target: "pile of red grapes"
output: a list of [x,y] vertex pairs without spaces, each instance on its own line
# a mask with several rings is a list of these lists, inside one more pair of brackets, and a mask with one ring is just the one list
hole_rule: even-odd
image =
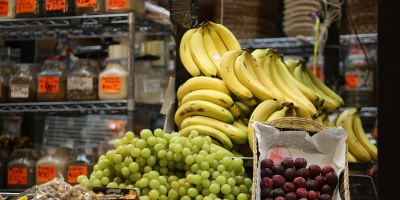
[[261,176],[261,180],[260,184],[261,188],[261,199],[264,200],[331,200],[334,191],[338,182],[338,177],[333,168],[329,166],[320,167],[319,165],[314,164],[307,166],[307,160],[303,158],[298,158],[294,159],[290,158],[284,158],[280,164],[275,164],[272,160],[267,158],[261,161],[261,166],[260,170]]

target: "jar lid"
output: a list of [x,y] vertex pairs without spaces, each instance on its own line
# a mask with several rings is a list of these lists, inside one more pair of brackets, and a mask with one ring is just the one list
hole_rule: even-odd
[[53,67],[64,70],[68,69],[68,65],[67,61],[55,60],[48,60],[43,63],[43,69],[44,69],[48,68]]

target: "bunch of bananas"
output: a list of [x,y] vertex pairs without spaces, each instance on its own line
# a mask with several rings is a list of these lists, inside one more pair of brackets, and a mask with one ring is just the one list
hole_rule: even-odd
[[220,71],[219,69],[221,58],[226,51],[237,49],[242,49],[237,39],[230,30],[221,24],[220,24],[209,21],[201,24],[199,27],[190,29],[183,35],[179,48],[179,54],[181,61],[185,68],[193,77],[203,75],[213,77],[220,76]]
[[366,135],[363,128],[361,119],[359,115],[360,108],[351,108],[343,111],[338,117],[336,123],[336,127],[341,127],[347,132],[348,136],[347,140],[348,142],[348,162],[369,162],[373,161],[377,163],[378,161],[378,154],[377,147],[373,144],[371,142]]

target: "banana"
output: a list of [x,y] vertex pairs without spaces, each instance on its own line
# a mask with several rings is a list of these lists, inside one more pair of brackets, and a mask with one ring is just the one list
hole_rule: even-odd
[[208,27],[209,33],[214,43],[216,48],[217,48],[219,54],[222,58],[222,55],[228,51],[228,50],[221,38],[215,30],[214,27],[209,24],[208,23],[207,29]]
[[228,50],[237,50],[241,49],[241,47],[236,37],[235,36],[228,28],[221,24],[215,23],[210,21],[210,23],[211,25],[220,37],[224,43]]
[[288,102],[293,102],[296,106],[300,106],[307,110],[310,114],[313,117],[317,116],[317,111],[315,107],[303,93],[286,77],[285,76],[281,71],[283,68],[281,65],[281,61],[278,54],[277,56],[276,52],[275,55],[271,58],[271,62],[269,66],[269,70],[271,74],[272,80],[273,82],[277,87],[285,96]]
[[268,53],[268,49],[257,49],[252,52],[253,57],[256,59],[257,65],[253,65],[253,70],[261,84],[266,88],[268,88],[272,93],[278,102],[285,102],[286,100],[285,96],[282,93],[273,83],[264,70],[264,65],[268,65],[269,63],[270,62],[266,62],[265,56],[266,57]]
[[283,117],[287,117],[290,110],[291,109],[287,106],[284,106],[282,109],[278,110],[277,110],[268,116],[268,118],[264,121],[272,121]]
[[234,68],[235,61],[239,54],[243,52],[242,50],[231,50],[227,52],[222,56],[222,57],[220,69],[221,77],[227,86],[232,92],[235,95],[242,99],[249,100],[250,100],[254,99],[256,105],[256,102],[252,93],[249,89],[244,86],[238,79],[235,73]]
[[350,116],[346,116],[343,120],[343,129],[347,132],[348,136],[347,140],[348,142],[348,149],[352,155],[356,158],[357,161],[364,162],[371,162],[372,159],[369,153],[363,146],[356,137],[353,128],[353,124],[355,116],[356,115],[348,115]]
[[300,60],[292,59],[285,59],[284,61],[287,66],[292,73],[294,73],[294,69],[299,65],[301,61]]
[[276,101],[272,100],[266,100],[259,104],[254,110],[248,121],[248,132],[247,130],[250,148],[253,150],[254,134],[254,128],[251,124],[256,121],[261,122],[265,122],[269,115],[270,115],[277,110],[281,110],[284,106],[280,103]]
[[344,122],[344,119],[348,116],[353,115],[357,112],[357,108],[351,108],[347,109],[340,113],[336,120],[336,127],[342,126]]
[[239,101],[245,105],[251,108],[256,107],[254,106],[258,105],[258,103],[256,99],[257,98],[247,99],[242,99],[236,96],[235,100],[238,101]]
[[357,162],[357,160],[348,150],[347,155],[347,161],[350,162]]
[[323,125],[327,127],[336,127],[334,123],[331,121],[330,122],[329,116],[326,112],[325,115],[325,116],[322,120]]
[[180,85],[177,91],[177,98],[178,102],[181,102],[184,96],[193,91],[203,89],[207,89],[216,90],[224,93],[228,95],[232,95],[229,89],[226,85],[223,80],[216,78],[209,77],[205,76],[196,76],[198,77],[193,77],[188,79],[187,81]]
[[324,116],[325,118],[325,113],[320,113],[322,114],[319,114],[317,118],[314,119],[314,121],[322,125],[324,125],[323,120]]
[[234,103],[238,108],[239,106],[239,108],[243,114],[243,117],[249,118],[251,115],[253,111],[252,109],[243,103],[239,101],[235,101]]
[[182,136],[188,137],[193,130],[198,131],[200,135],[206,135],[210,137],[214,142],[228,150],[231,150],[233,146],[232,142],[225,134],[218,130],[214,128],[204,125],[190,125],[192,126],[188,126],[185,128],[180,130],[179,133]]
[[222,132],[233,142],[237,144],[243,144],[248,142],[247,135],[247,133],[239,128],[236,127],[231,124],[226,123],[209,117],[199,116],[193,116],[185,118],[182,122],[181,127],[183,129],[189,126],[196,125],[203,125],[211,127],[216,129]]
[[236,119],[240,119],[243,118],[242,112],[241,111],[239,107],[235,104],[233,104],[229,109],[229,110],[234,118]]
[[303,74],[301,65],[297,65],[293,70],[293,75],[296,80],[305,86],[309,88],[315,92],[318,96],[319,98],[317,102],[313,102],[317,109],[323,109],[324,107],[324,103],[325,99],[322,97],[318,91],[319,90],[315,90],[314,86],[305,80],[303,78]]
[[188,29],[190,30],[186,31],[182,37],[179,48],[179,53],[181,61],[183,65],[190,75],[194,77],[198,76],[201,74],[199,68],[193,59],[191,52],[190,44],[190,40],[193,34],[197,29]]
[[202,100],[194,100],[181,105],[176,111],[174,118],[176,125],[180,128],[182,122],[186,117],[197,115],[206,116],[228,123],[233,123],[234,119],[234,118],[230,112],[230,111],[225,108],[211,102]]
[[197,27],[197,31],[195,31],[190,39],[190,45],[193,59],[203,74],[210,77],[216,77],[218,71],[217,68],[211,60],[208,55],[206,51],[206,48],[204,44],[203,35],[203,27],[199,27],[198,29]]
[[214,65],[217,69],[217,74],[219,78],[220,76],[220,72],[219,67],[220,69],[221,54],[219,54],[218,50],[213,40],[210,35],[209,31],[207,28],[207,26],[204,26],[203,29],[203,38],[205,49],[208,55],[210,60],[214,63]]
[[201,90],[196,90],[189,93],[185,95],[180,103],[180,105],[181,105],[187,102],[195,100],[202,100],[209,101],[216,104],[228,109],[229,109],[234,106],[235,106],[235,104],[233,100],[230,96],[225,93],[216,90],[208,89],[199,89]]
[[373,144],[371,142],[366,135],[363,128],[361,119],[359,115],[357,114],[354,118],[353,126],[353,130],[356,137],[363,147],[367,150],[371,157],[374,162],[377,163],[378,161],[378,151],[377,147]]
[[[262,85],[258,80],[253,77],[249,71],[249,68],[253,69],[251,65],[256,64],[254,59],[250,53],[248,51],[244,50],[241,55],[238,56],[235,61],[234,66],[234,70],[237,77],[240,82],[253,93],[255,97],[263,101],[266,100],[275,100],[271,91]],[[248,65],[246,65],[246,60],[248,60]],[[250,61],[253,60],[254,62]]]
[[218,149],[218,151],[223,151],[226,155],[227,156],[235,157],[234,156],[234,154],[225,148],[220,145],[221,144],[211,143],[210,147],[213,147]]
[[242,130],[247,133],[247,126],[243,123],[245,122],[241,121],[235,120],[232,125]]
[[[236,151],[238,150],[231,150],[231,152],[234,156],[232,157],[242,157],[244,156]],[[239,145],[238,147],[240,148]]]
[[295,116],[300,118],[304,118],[312,120],[312,118],[308,111],[303,108],[298,106],[294,106]]

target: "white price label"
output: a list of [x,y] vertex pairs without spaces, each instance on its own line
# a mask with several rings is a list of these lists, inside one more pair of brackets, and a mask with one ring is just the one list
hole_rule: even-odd
[[144,92],[146,93],[150,93],[159,92],[161,88],[161,85],[160,80],[156,79],[149,79],[144,81]]
[[29,94],[29,84],[11,84],[10,86],[11,94],[11,98],[28,98]]
[[78,89],[79,90],[92,90],[93,88],[93,78],[87,77],[69,77],[67,83],[67,89],[70,90]]

